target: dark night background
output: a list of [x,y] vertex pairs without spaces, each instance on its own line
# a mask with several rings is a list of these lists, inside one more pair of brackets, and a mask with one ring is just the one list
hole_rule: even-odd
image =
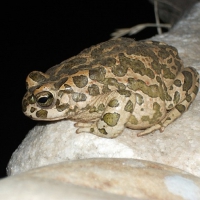
[[[50,4],[50,2],[45,4],[37,3],[19,4],[19,1],[10,3],[1,6],[3,13],[1,17],[1,78],[1,120],[0,143],[0,177],[5,177],[7,164],[12,154],[20,144],[30,129],[31,129],[38,123],[24,116],[21,110],[21,100],[26,91],[25,86],[25,80],[28,73],[34,70],[45,71],[52,66],[59,63],[64,60],[79,53],[83,49],[90,46],[110,39],[110,35],[116,28],[127,28],[142,23],[155,22],[153,6],[148,0],[143,0],[137,1],[133,0],[115,1],[111,0],[105,1],[74,0],[64,4]],[[146,39],[156,34],[156,28],[148,28],[138,34],[131,36],[137,40]]]

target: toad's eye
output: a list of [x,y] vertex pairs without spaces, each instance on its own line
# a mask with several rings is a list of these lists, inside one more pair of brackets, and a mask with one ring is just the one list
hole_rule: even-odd
[[54,97],[53,99],[53,97],[52,93],[51,93],[47,91],[43,91],[45,92],[38,93],[36,96],[36,100],[38,104],[42,107],[48,107],[52,105]]

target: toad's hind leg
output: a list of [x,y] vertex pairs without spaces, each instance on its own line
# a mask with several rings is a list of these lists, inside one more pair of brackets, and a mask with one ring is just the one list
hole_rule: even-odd
[[168,101],[166,101],[166,106],[167,110],[169,110],[166,115],[161,121],[159,124],[155,124],[155,125],[137,134],[140,136],[146,135],[156,130],[160,129],[161,132],[164,131],[164,128],[174,121],[184,113],[188,108],[195,98],[198,92],[199,84],[199,75],[195,69],[191,67],[186,67],[188,68],[183,68],[183,70],[179,73],[174,81],[173,85],[168,89],[167,93],[168,97]]

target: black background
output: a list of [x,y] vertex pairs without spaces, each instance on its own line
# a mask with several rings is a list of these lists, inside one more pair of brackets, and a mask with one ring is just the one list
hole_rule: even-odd
[[[115,29],[131,27],[140,23],[155,22],[154,15],[153,5],[146,0],[135,1],[135,0],[105,1],[99,0],[94,1],[88,0],[80,1],[74,0],[64,4],[53,3],[52,5],[49,1],[45,4],[30,2],[27,4],[16,2],[9,3],[1,6],[2,11],[1,18],[1,70],[1,120],[0,143],[0,177],[6,176],[6,166],[12,154],[20,144],[30,129],[31,129],[38,123],[24,116],[21,110],[21,101],[26,91],[25,86],[25,80],[28,73],[34,70],[45,71],[52,66],[59,63],[64,60],[79,53],[83,49],[90,46],[110,39],[110,35]],[[148,28],[138,34],[131,36],[137,40],[146,39],[156,34],[156,28]]]

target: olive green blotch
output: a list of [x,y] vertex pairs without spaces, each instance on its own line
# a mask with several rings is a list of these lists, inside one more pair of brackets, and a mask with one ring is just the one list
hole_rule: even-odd
[[190,95],[186,95],[186,100],[187,102],[191,102],[192,98]]
[[64,77],[66,78],[62,78],[59,82],[58,80],[54,85],[55,89],[59,89],[68,79],[68,77]]
[[136,103],[140,105],[142,105],[144,102],[143,96],[137,93],[135,93],[136,97]]
[[27,98],[29,104],[35,104],[36,102],[36,97],[35,99],[34,95],[32,95]]
[[63,103],[65,104],[57,105],[56,106],[57,111],[58,109],[58,112],[61,112],[69,108],[71,106],[67,103]]
[[124,110],[131,113],[133,112],[133,105],[132,101],[129,100],[126,105],[125,104]]
[[104,128],[100,129],[98,129],[101,134],[107,135],[108,134]]
[[89,109],[89,113],[97,112],[98,111],[96,107],[94,106]]
[[[81,57],[77,56],[72,59],[68,60],[67,60],[64,62],[62,62],[63,67],[59,70],[57,74],[58,76],[64,74],[71,75],[77,73],[79,71],[79,67],[80,65],[85,63],[87,60],[88,59]],[[48,72],[50,73],[49,69]]]
[[151,119],[149,116],[142,116],[141,120],[144,121],[148,121],[150,125],[151,124],[158,123],[159,119],[162,115],[161,111],[160,110],[160,105],[156,102],[154,102],[153,105],[153,109],[155,112],[152,117]]
[[74,92],[72,95],[72,99],[76,102],[84,101],[88,98],[87,97],[85,94],[81,93]]
[[94,96],[96,96],[100,94],[99,87],[97,85],[93,84],[89,86],[88,89],[89,95]]
[[163,75],[164,78],[169,79],[175,79],[176,75],[175,77],[175,74],[172,73],[170,69],[171,68],[167,68],[166,65],[162,65]]
[[106,79],[102,82],[105,86],[108,85],[114,86],[120,90],[122,90],[126,88],[126,87],[123,83],[119,83],[115,78],[104,78]]
[[115,113],[108,113],[104,114],[103,119],[103,120],[107,125],[112,127],[117,125],[118,121],[120,117],[120,114],[113,112]]
[[98,63],[104,66],[109,67],[114,66],[116,63],[116,59],[111,57],[107,57],[105,58],[101,58],[101,61],[100,59]]
[[196,85],[193,91],[196,96],[198,92],[198,87]]
[[32,113],[36,110],[38,110],[36,108],[32,107],[31,106],[30,112]]
[[96,68],[89,70],[89,77],[91,80],[95,80],[99,82],[102,82],[105,78],[106,71],[104,67],[99,67],[97,68]]
[[161,74],[161,67],[160,63],[156,60],[152,60],[154,61],[151,63],[152,68],[154,69],[157,74]]
[[66,93],[71,94],[69,93],[73,93],[73,90],[71,86],[67,84],[64,84],[65,89]]
[[103,85],[102,93],[107,93],[111,92],[111,89],[108,88],[108,85]]
[[46,119],[47,117],[48,112],[45,110],[42,109],[36,112],[36,116],[39,118]]
[[116,65],[112,67],[112,72],[115,76],[122,77],[126,75],[128,69],[129,68],[121,65]]
[[151,97],[153,98],[160,97],[160,99],[164,101],[165,99],[165,95],[161,86],[157,85],[158,84],[150,85],[148,87],[144,81],[140,80],[136,80],[132,78],[129,78],[128,81],[128,88],[134,91],[140,90],[145,94],[146,94]]
[[174,85],[178,87],[181,87],[182,84],[180,80],[178,79],[177,78],[174,82]]
[[[127,71],[127,68],[129,67],[134,71],[132,72],[137,73],[141,75],[142,76],[146,75],[147,76],[151,78],[152,80],[155,77],[154,72],[149,68],[145,67],[144,63],[141,61],[137,59],[132,59],[128,58],[122,53],[120,54],[119,55],[120,62],[123,67],[123,69],[122,71],[122,67],[118,67],[118,68],[116,67],[116,73],[119,73],[123,74],[125,75]],[[120,71],[118,72],[117,71],[118,69]]]
[[86,86],[88,82],[88,80],[87,76],[81,75],[79,76],[74,76],[73,79],[74,84],[79,88],[82,88]]
[[183,91],[187,91],[192,87],[193,83],[193,77],[191,72],[187,71],[183,71],[182,73],[184,76],[184,78]]
[[103,103],[98,106],[98,111],[100,111],[101,112],[105,110],[105,105]]
[[137,118],[133,115],[131,115],[129,119],[129,122],[132,124],[137,125],[138,123],[138,122]]
[[29,76],[32,80],[39,83],[45,81],[46,79],[46,77],[42,74],[43,73],[38,71],[34,71],[30,73]]
[[172,58],[171,58],[167,60],[167,63],[170,64],[172,63]]
[[178,104],[180,100],[180,94],[177,90],[174,94],[174,99],[173,100],[174,104]]
[[126,97],[130,97],[131,96],[131,92],[129,90],[125,90],[123,89],[121,90],[117,90],[117,91],[120,95],[124,95]]
[[186,108],[184,105],[180,104],[179,104],[174,107],[181,113],[185,112]]
[[170,53],[164,49],[160,49],[158,52],[158,56],[163,59],[165,59],[169,57],[170,55]]
[[108,103],[109,108],[110,107],[115,107],[119,106],[119,103],[117,99],[114,99],[112,100]]

